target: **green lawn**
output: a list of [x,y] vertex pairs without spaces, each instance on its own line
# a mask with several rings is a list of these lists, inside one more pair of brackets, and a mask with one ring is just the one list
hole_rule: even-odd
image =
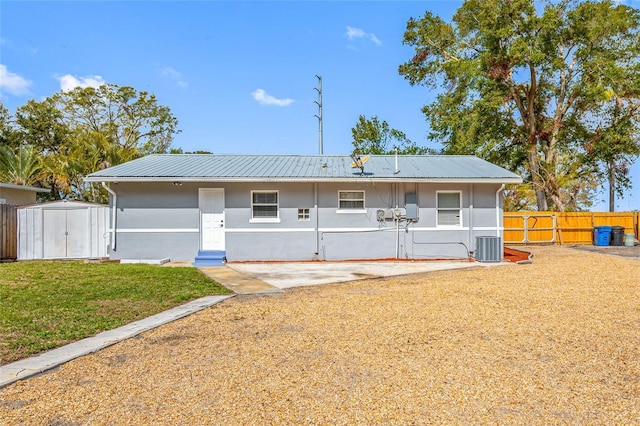
[[42,261],[36,262],[0,263],[0,365],[26,357],[152,315],[190,300],[209,295],[230,294],[230,291],[208,278],[195,268],[185,267],[164,267],[140,264],[118,264],[114,263],[88,264],[81,262]]

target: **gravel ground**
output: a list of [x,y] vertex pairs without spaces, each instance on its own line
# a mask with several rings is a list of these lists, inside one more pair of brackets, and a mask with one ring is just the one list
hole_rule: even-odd
[[210,424],[242,425],[297,424],[527,424],[640,424],[640,261],[559,247],[533,247],[533,264],[442,272],[294,289],[268,296],[239,296],[201,312],[67,364],[52,372],[0,389],[0,424],[80,425],[87,424],[125,425],[152,424],[175,425]]
[[574,246],[569,246],[574,249],[589,251],[616,256],[628,257],[633,258],[640,259],[640,245],[630,246],[605,246],[583,245],[578,245]]

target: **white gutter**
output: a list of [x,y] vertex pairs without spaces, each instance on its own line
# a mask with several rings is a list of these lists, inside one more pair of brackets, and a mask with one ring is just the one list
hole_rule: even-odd
[[[398,200],[399,196],[399,190],[398,183],[397,183],[393,186],[395,186],[395,204],[394,217],[396,224],[396,249],[395,256],[397,260],[399,257],[399,223],[400,219],[399,215],[396,214],[399,210]],[[397,150],[396,148],[396,152],[397,154]],[[406,252],[406,248],[405,246],[405,250]]]
[[112,219],[111,242],[111,250],[115,252],[116,246],[116,240],[117,208],[117,194],[107,186],[105,182],[102,182],[101,184],[113,198],[112,209]]
[[505,184],[502,184],[498,190],[496,192],[496,236],[500,238],[500,224],[499,226],[500,220],[500,207],[499,202],[500,192],[505,188]]

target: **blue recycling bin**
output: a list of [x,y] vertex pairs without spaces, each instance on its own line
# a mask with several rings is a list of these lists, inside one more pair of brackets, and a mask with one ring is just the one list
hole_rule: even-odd
[[598,226],[594,228],[594,245],[599,246],[609,246],[610,242],[612,227],[610,226]]

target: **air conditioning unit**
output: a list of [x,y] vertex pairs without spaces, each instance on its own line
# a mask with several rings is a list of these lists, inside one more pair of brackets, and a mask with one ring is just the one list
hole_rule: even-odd
[[501,239],[500,237],[481,236],[483,237],[476,237],[475,260],[481,262],[499,262],[502,260],[503,254]]

